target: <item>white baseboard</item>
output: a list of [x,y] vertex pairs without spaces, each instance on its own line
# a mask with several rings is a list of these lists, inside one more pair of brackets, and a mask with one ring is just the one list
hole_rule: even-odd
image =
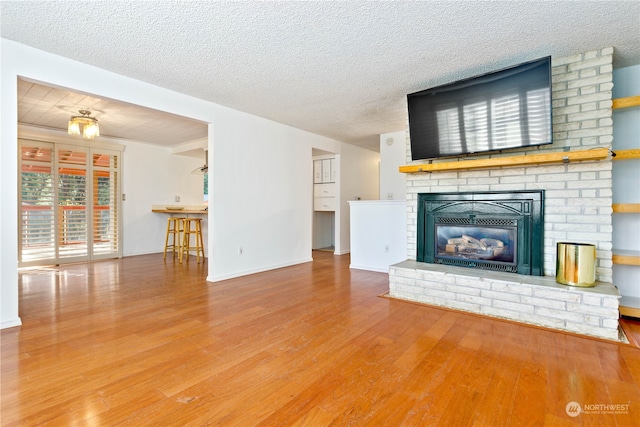
[[362,265],[350,264],[350,269],[354,269],[370,271],[385,273],[389,273],[388,267],[382,267],[370,266]]
[[216,282],[258,273],[277,269],[313,261],[312,257],[299,260],[288,263],[281,264],[268,266],[250,270],[246,270],[239,272],[229,274],[225,275],[221,275],[207,276],[206,281],[209,282]]
[[0,329],[10,328],[12,327],[21,326],[22,324],[21,320],[18,316],[18,318],[8,320],[4,320],[0,322]]

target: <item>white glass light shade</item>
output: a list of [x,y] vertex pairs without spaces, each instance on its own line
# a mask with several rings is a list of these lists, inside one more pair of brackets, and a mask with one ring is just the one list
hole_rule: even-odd
[[89,122],[84,125],[83,130],[83,138],[88,139],[93,139],[97,136],[99,136],[99,128],[97,123],[93,122]]
[[80,135],[80,132],[79,123],[73,119],[68,122],[68,134],[73,135]]

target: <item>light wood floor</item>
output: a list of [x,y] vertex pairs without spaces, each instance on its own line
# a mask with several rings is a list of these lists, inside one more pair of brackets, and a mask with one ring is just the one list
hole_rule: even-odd
[[[217,283],[205,283],[206,268],[196,263],[163,262],[162,254],[21,272],[20,313],[24,326],[1,331],[1,426],[181,426],[185,425],[262,426],[507,426],[511,425],[552,426],[575,425],[629,426],[640,424],[640,349],[633,346],[549,331],[503,321],[378,297],[388,289],[387,274],[348,269],[349,257],[314,251],[314,262]],[[592,410],[569,418],[565,407],[572,401]],[[606,408],[592,405],[618,405],[619,414],[604,413]]]

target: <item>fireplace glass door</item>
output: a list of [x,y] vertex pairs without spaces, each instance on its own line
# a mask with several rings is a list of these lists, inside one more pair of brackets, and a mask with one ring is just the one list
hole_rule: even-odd
[[517,265],[516,253],[517,241],[517,227],[485,227],[461,225],[436,224],[435,257],[440,258],[475,260],[482,260],[498,264]]

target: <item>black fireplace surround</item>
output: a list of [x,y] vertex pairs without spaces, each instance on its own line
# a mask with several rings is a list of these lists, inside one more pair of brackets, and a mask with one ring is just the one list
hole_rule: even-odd
[[488,192],[426,193],[418,194],[417,241],[417,261],[428,263],[442,264],[538,276],[543,276],[544,220],[544,190],[532,191]]

